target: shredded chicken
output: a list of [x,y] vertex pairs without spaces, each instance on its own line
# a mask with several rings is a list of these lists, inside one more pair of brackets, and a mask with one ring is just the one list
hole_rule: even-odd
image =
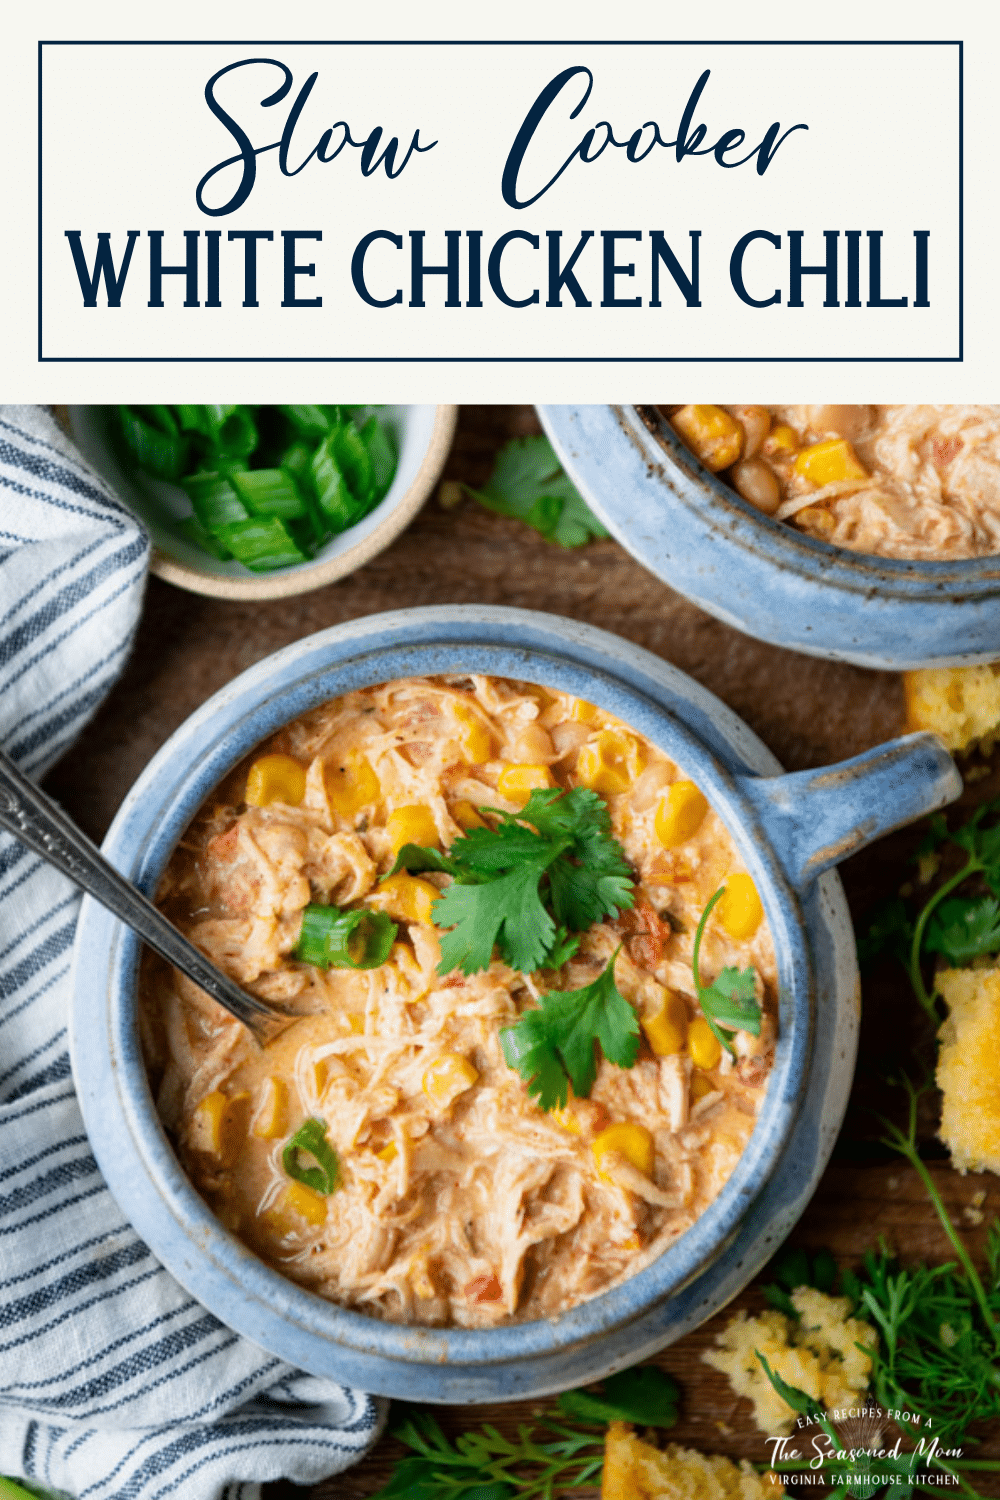
[[[771,515],[829,543],[865,553],[904,559],[955,560],[1000,554],[1000,405],[847,405],[798,404],[765,407],[726,406],[744,430],[739,451],[724,454],[725,476],[745,498]],[[829,465],[810,470],[808,449],[840,440],[850,444],[850,458],[844,473]],[[684,410],[717,411],[711,407]],[[678,408],[663,408],[671,416]]]
[[[621,944],[616,980],[642,1022],[673,996],[692,1022],[699,1011],[690,968],[693,933],[708,897],[741,864],[723,824],[709,808],[695,833],[666,849],[654,829],[660,802],[682,773],[652,744],[591,705],[526,683],[480,677],[400,680],[347,695],[291,723],[256,753],[292,757],[306,772],[302,801],[245,805],[246,763],[210,799],[180,845],[161,884],[160,904],[206,953],[251,990],[291,1006],[300,1018],[262,1053],[214,1002],[156,959],[143,970],[141,1031],[154,1094],[185,1168],[225,1224],[259,1255],[299,1283],[332,1300],[390,1320],[475,1327],[558,1314],[646,1266],[692,1224],[728,1179],[748,1139],[767,1086],[776,1032],[775,964],[766,922],[738,942],[713,920],[702,945],[703,980],[730,964],[757,968],[764,1011],[762,1039],[737,1034],[740,1065],[697,1069],[686,1045],[655,1053],[648,1038],[631,1070],[601,1060],[590,1096],[546,1114],[504,1060],[499,1034],[546,991],[590,984]],[[579,951],[558,974],[520,975],[495,958],[485,973],[440,975],[438,934],[430,922],[402,918],[388,962],[373,970],[319,969],[294,959],[303,909],[308,903],[384,905],[378,884],[395,859],[389,816],[401,809],[424,809],[445,848],[468,823],[468,806],[519,808],[496,784],[513,764],[548,767],[553,786],[579,785],[578,760],[610,731],[632,767],[625,791],[605,793],[614,827],[638,880],[635,911],[583,933]],[[338,1186],[327,1196],[291,1181],[282,1158],[288,1139],[310,1118],[322,1121],[339,1160]],[[615,1151],[596,1155],[591,1146],[610,1124],[641,1125],[656,1144],[651,1173]],[[450,1059],[461,1067],[461,1088],[440,1093],[427,1084],[434,1066]],[[344,777],[370,790],[344,813]]]

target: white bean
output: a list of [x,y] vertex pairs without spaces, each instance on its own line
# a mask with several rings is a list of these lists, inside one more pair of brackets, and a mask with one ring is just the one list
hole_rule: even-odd
[[745,499],[766,514],[773,514],[781,502],[781,492],[778,479],[766,462],[759,458],[749,458],[739,462],[730,470],[733,483],[738,493]]

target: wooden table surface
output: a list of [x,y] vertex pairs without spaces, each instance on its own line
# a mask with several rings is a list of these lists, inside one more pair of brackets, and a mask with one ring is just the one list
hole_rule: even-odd
[[[311,594],[262,604],[221,602],[191,595],[151,578],[134,652],[120,682],[75,747],[48,777],[47,786],[92,837],[102,837],[126,791],[160,745],[195,708],[232,677],[285,644],[333,624],[386,609],[440,603],[484,602],[546,610],[597,624],[651,650],[691,674],[745,719],[789,770],[813,767],[860,752],[902,731],[903,701],[899,677],[801,657],[752,640],[714,620],[669,590],[609,539],[569,553],[548,544],[522,524],[497,517],[469,501],[446,513],[434,498],[394,545],[355,575]],[[866,984],[859,1067],[848,1115],[832,1162],[790,1243],[830,1250],[850,1264],[882,1235],[906,1259],[948,1259],[948,1243],[914,1172],[878,1145],[873,1110],[891,1111],[896,1104],[884,1077],[929,1042],[901,976],[885,965]],[[700,1361],[728,1312],[664,1352],[658,1361],[682,1384],[682,1417],[671,1437],[707,1450],[762,1460],[768,1453],[744,1402],[733,1399],[727,1380]],[[481,484],[502,441],[538,429],[532,407],[464,407],[445,477]],[[904,831],[840,867],[856,923],[907,878],[905,863],[917,834]],[[363,1464],[308,1492],[288,1485],[267,1486],[265,1500],[362,1500],[381,1488],[402,1448],[388,1437]],[[925,1152],[955,1222],[966,1228],[965,1208],[984,1190],[987,1221],[1000,1211],[1000,1183],[993,1175],[959,1177],[934,1139],[935,1115],[929,1106],[922,1124]],[[485,1419],[510,1428],[530,1415],[537,1402],[504,1407],[440,1409],[438,1415],[451,1433]],[[965,801],[1000,794],[999,754],[992,764],[975,763]],[[993,1432],[975,1456],[1000,1458],[1000,1432]],[[977,1485],[983,1495],[1000,1496],[1000,1475],[983,1475]],[[760,1293],[751,1287],[734,1306],[762,1307]],[[981,1252],[984,1230],[969,1230],[969,1243]]]

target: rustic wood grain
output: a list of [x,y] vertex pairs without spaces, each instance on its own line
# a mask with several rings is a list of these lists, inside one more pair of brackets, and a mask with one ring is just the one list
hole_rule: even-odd
[[[446,513],[434,499],[392,547],[352,577],[301,598],[254,605],[203,599],[151,579],[135,649],[124,676],[75,747],[48,778],[47,785],[91,836],[101,838],[129,786],[164,740],[204,699],[242,670],[289,642],[330,625],[382,610],[439,603],[486,602],[547,610],[601,625],[655,652],[694,676],[744,718],[790,770],[810,767],[855,754],[900,732],[904,714],[898,676],[803,658],[745,637],[696,609],[646,572],[611,540],[569,553],[547,544],[522,525],[489,514],[470,500]],[[884,1079],[903,1062],[929,1056],[931,1040],[898,973],[887,963],[866,981],[861,1057],[848,1117],[833,1162],[792,1240],[814,1249],[826,1246],[848,1264],[884,1234],[906,1259],[945,1259],[949,1246],[914,1173],[877,1146],[873,1111],[897,1108]],[[763,1436],[754,1430],[746,1403],[734,1401],[726,1380],[700,1361],[727,1313],[663,1353],[659,1361],[681,1381],[685,1401],[676,1439],[713,1451],[764,1459]],[[498,446],[510,436],[539,430],[532,407],[464,407],[445,477],[478,484],[486,478]],[[856,857],[841,869],[856,923],[907,877],[905,863],[918,835],[904,831]],[[286,1485],[268,1486],[266,1500],[361,1500],[381,1488],[401,1450],[388,1438],[364,1464],[308,1492]],[[958,1224],[975,1191],[987,1191],[986,1214],[1000,1213],[1000,1183],[992,1176],[960,1178],[940,1159],[933,1174]],[[508,1429],[534,1412],[536,1402],[504,1407],[442,1410],[442,1422],[451,1433],[486,1418]],[[975,766],[966,801],[1000,793],[999,763]],[[934,1139],[933,1104],[929,1102],[921,1123],[928,1155],[944,1156]],[[985,1476],[977,1485],[983,1495],[1000,1495],[997,1476]],[[981,1456],[1000,1456],[1000,1433],[993,1433]],[[753,1287],[735,1305],[757,1307],[761,1296]]]

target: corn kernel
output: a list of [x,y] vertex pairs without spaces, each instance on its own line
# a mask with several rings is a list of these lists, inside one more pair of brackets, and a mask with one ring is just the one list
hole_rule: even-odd
[[470,764],[480,764],[492,758],[493,750],[493,736],[478,714],[463,702],[455,701],[450,705],[459,728],[459,743],[463,760]]
[[653,1136],[644,1126],[630,1122],[619,1122],[608,1127],[597,1136],[591,1147],[600,1175],[605,1176],[601,1165],[610,1153],[620,1155],[639,1171],[648,1177],[652,1177],[655,1160],[655,1146]]
[[379,1159],[388,1164],[393,1162],[398,1157],[398,1149],[394,1141],[393,1141],[377,1152],[376,1154]]
[[422,1083],[424,1092],[433,1103],[445,1108],[451,1105],[458,1096],[473,1086],[479,1078],[479,1073],[469,1060],[460,1054],[444,1054],[431,1063],[424,1075]]
[[593,723],[596,719],[599,711],[595,705],[583,699],[576,698],[572,700],[569,715],[570,719],[582,723]]
[[328,799],[332,810],[345,817],[352,817],[362,809],[375,803],[381,798],[381,787],[379,779],[366,757],[355,751],[350,751],[340,763],[326,766],[325,780]]
[[222,1165],[231,1165],[237,1155],[245,1132],[247,1107],[250,1097],[247,1092],[229,1097],[217,1089],[203,1098],[193,1113],[189,1139],[190,1148],[216,1157]]
[[682,998],[670,991],[664,991],[661,1004],[654,1012],[641,1018],[641,1026],[652,1050],[656,1056],[674,1055],[683,1051],[687,1037],[688,1027],[688,1010]]
[[437,847],[439,843],[437,827],[431,808],[418,804],[395,808],[386,819],[386,829],[389,835],[394,856],[398,854],[406,843]]
[[714,473],[727,468],[737,461],[741,455],[744,435],[740,423],[718,405],[686,405],[673,415],[672,424],[686,444],[701,462]]
[[718,904],[719,919],[725,931],[736,940],[748,939],[755,933],[763,918],[763,907],[755,886],[750,876],[744,873],[736,873],[727,878],[723,895]]
[[781,456],[795,451],[798,447],[798,436],[794,428],[788,425],[782,424],[772,429],[765,441],[763,447],[763,451],[770,456]]
[[297,805],[303,801],[306,785],[306,772],[302,765],[292,757],[284,754],[271,754],[260,757],[252,764],[248,773],[244,801],[251,806],[265,806],[275,802]]
[[829,439],[809,446],[799,453],[794,464],[795,473],[819,487],[845,480],[865,480],[870,476],[857,459],[850,443],[844,439]]
[[644,767],[646,759],[645,751],[635,736],[617,728],[600,731],[594,740],[581,748],[576,762],[576,775],[581,784],[603,795],[614,795],[626,792]]
[[721,1045],[711,1029],[708,1022],[702,1015],[692,1021],[688,1029],[688,1047],[691,1058],[696,1068],[706,1072],[710,1071],[717,1067],[721,1058]]
[[288,1095],[287,1086],[283,1079],[272,1075],[265,1078],[260,1105],[253,1122],[252,1134],[259,1139],[273,1139],[285,1133]]
[[378,895],[383,898],[379,904],[390,916],[398,920],[433,925],[432,905],[440,896],[439,890],[428,881],[400,872],[381,882],[377,889]]
[[696,1070],[692,1072],[690,1083],[690,1092],[692,1099],[696,1101],[715,1091],[716,1085],[705,1073]]
[[453,806],[451,810],[455,822],[465,831],[476,828],[483,828],[487,825],[472,802],[465,799],[459,799]]
[[327,1067],[325,1057],[314,1057],[310,1065],[312,1069],[312,1080],[317,1099],[322,1099],[323,1095],[330,1080],[330,1071]]
[[365,1029],[365,1022],[364,1017],[356,1013],[350,1013],[347,1018],[349,1027],[352,1034],[357,1035],[363,1034]]
[[303,1183],[293,1181],[286,1186],[279,1200],[280,1207],[304,1220],[314,1226],[322,1225],[327,1219],[327,1199]]
[[575,1135],[582,1135],[582,1127],[579,1120],[571,1109],[567,1107],[557,1108],[551,1111],[551,1118],[564,1130]]
[[524,805],[528,800],[533,789],[552,788],[555,784],[548,766],[517,763],[506,764],[498,777],[498,791],[510,801]]
[[414,1258],[409,1274],[411,1285],[416,1295],[422,1299],[432,1299],[437,1297],[437,1291],[432,1277],[429,1252],[425,1249]]
[[654,826],[657,837],[665,848],[674,848],[690,839],[697,831],[708,812],[708,801],[692,781],[680,781],[670,785],[656,812]]

